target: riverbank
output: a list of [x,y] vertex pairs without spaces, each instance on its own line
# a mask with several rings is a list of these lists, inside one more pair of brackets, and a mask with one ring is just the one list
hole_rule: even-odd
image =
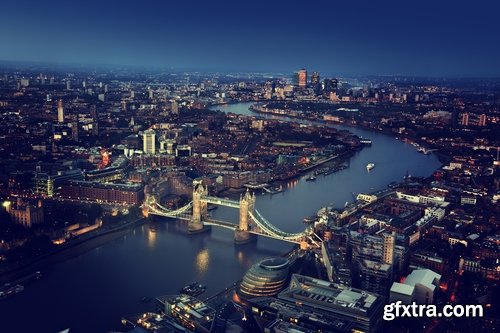
[[[348,127],[357,128],[365,130],[376,133],[380,133],[396,137],[396,133],[392,131],[387,130],[383,130],[355,123],[350,122],[334,123],[320,119],[307,117],[304,115],[300,115],[287,113],[271,112],[262,111],[261,109],[253,107],[253,103],[248,109],[252,112],[257,114],[261,114],[281,117],[285,117],[289,118],[293,121],[294,119],[313,122],[319,125],[338,125]],[[442,150],[438,147],[430,145],[426,142],[419,139],[420,138],[400,134],[400,137],[410,139],[421,146],[426,146],[437,150],[433,152],[441,163],[444,165],[449,163],[452,158],[449,154]]]
[[103,245],[108,242],[121,237],[137,226],[144,224],[148,219],[142,217],[138,219],[118,225],[106,230],[100,230],[97,233],[75,239],[56,247],[51,251],[31,260],[15,266],[6,268],[0,271],[0,284],[7,283],[32,273],[38,270],[42,270],[48,266],[71,258],[82,254]]
[[[284,182],[291,180],[298,179],[304,175],[308,172],[317,168],[329,162],[340,164],[346,161],[350,158],[356,154],[354,153],[361,151],[363,147],[360,147],[360,149],[352,150],[343,152],[338,155],[329,157],[319,161],[312,165],[298,171],[298,173],[294,175],[287,178],[281,179],[274,179],[267,184],[271,185],[283,185]],[[248,190],[245,186],[240,188],[231,188],[220,191],[216,193],[219,196],[226,197],[230,197],[237,200],[238,195]]]

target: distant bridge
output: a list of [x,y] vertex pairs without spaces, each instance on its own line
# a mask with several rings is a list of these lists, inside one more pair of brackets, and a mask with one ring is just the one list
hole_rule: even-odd
[[[234,230],[235,234],[235,241],[238,243],[244,243],[250,241],[255,235],[259,235],[292,243],[300,244],[301,248],[318,247],[321,240],[315,234],[312,226],[307,227],[303,232],[297,233],[289,233],[281,230],[275,226],[263,216],[259,211],[255,209],[255,195],[247,191],[238,201],[211,196],[208,195],[208,189],[198,182],[193,185],[193,200],[184,206],[175,210],[171,210],[161,205],[153,195],[148,196],[142,207],[150,214],[188,221],[188,231],[194,233],[204,231],[205,226],[216,226]],[[239,224],[229,222],[217,220],[208,217],[207,210],[207,204],[230,207],[239,209]]]

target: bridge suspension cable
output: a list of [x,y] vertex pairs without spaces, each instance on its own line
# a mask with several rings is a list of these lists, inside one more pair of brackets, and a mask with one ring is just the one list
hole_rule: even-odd
[[304,231],[300,233],[288,233],[281,230],[276,227],[266,219],[256,210],[253,212],[248,212],[253,221],[265,232],[271,236],[280,239],[291,241],[299,241],[301,240],[310,233],[308,228]]
[[175,210],[171,210],[165,207],[156,201],[157,200],[153,197],[147,204],[148,208],[150,208],[153,212],[166,216],[175,217],[180,215],[191,209],[192,209],[193,202],[192,201],[186,204],[186,205]]

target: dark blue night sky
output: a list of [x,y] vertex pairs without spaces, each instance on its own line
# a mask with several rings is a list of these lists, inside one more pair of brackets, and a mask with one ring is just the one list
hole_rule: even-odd
[[500,0],[451,1],[438,0],[404,1],[346,1],[187,1],[147,0],[137,1],[75,0],[71,1],[3,0],[0,4],[0,60],[39,61],[43,62],[156,66],[179,69],[288,72],[302,67],[330,74],[364,74],[458,76],[500,76]]

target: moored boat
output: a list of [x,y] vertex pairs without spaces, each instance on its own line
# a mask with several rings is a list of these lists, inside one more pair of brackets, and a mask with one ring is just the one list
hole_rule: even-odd
[[313,175],[312,175],[305,180],[307,181],[315,181],[316,179],[317,178]]
[[194,282],[184,287],[179,291],[182,293],[191,296],[195,297],[205,292],[206,288],[206,286],[198,282]]

